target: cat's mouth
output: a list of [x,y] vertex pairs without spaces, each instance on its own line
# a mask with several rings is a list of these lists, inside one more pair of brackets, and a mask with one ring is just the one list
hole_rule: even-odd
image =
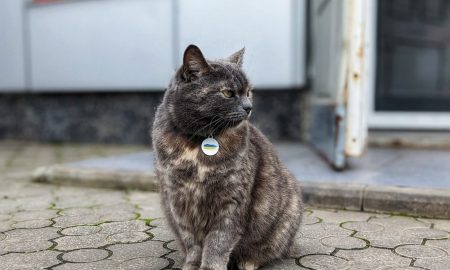
[[249,117],[248,116],[247,114],[239,113],[231,113],[227,115],[225,119],[229,124],[230,126],[234,126],[238,124],[244,120],[245,120]]

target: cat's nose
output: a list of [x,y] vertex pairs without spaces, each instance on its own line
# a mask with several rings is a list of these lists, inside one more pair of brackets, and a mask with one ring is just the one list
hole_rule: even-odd
[[246,111],[247,115],[249,115],[252,109],[252,108],[251,104],[250,106],[246,106],[242,108]]

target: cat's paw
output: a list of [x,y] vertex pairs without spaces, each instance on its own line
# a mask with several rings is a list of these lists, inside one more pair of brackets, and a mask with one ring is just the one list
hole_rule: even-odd
[[197,263],[185,263],[183,266],[182,270],[198,270],[200,269],[200,265]]
[[255,263],[251,262],[247,261],[249,262],[242,262],[238,264],[238,266],[239,270],[255,270],[259,268],[259,266],[254,264]]

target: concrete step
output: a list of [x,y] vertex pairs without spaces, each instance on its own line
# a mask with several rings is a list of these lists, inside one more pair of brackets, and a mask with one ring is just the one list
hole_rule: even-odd
[[[310,205],[343,209],[384,212],[442,218],[450,218],[450,151],[377,148],[371,148],[366,156],[358,159],[350,159],[347,170],[340,172],[333,171],[317,154],[304,144],[292,143],[276,144],[280,157],[284,163],[294,174],[303,188],[305,202]],[[37,168],[34,173],[34,181],[63,185],[98,187],[120,189],[135,189],[153,191],[158,190],[158,183],[153,172],[153,152],[141,152],[131,154],[98,159],[85,160],[78,162]]]

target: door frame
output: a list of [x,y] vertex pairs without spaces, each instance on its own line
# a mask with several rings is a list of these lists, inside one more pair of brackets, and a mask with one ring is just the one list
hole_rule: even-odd
[[370,129],[379,129],[432,130],[450,130],[450,112],[412,112],[376,111],[375,108],[376,81],[376,64],[377,42],[377,26],[378,4],[376,0],[370,0],[366,7],[370,9],[368,13],[367,24],[368,42],[373,46],[368,46],[367,57],[367,63],[369,66],[370,74],[368,77],[367,93],[368,93],[367,101],[368,109],[368,125]]

